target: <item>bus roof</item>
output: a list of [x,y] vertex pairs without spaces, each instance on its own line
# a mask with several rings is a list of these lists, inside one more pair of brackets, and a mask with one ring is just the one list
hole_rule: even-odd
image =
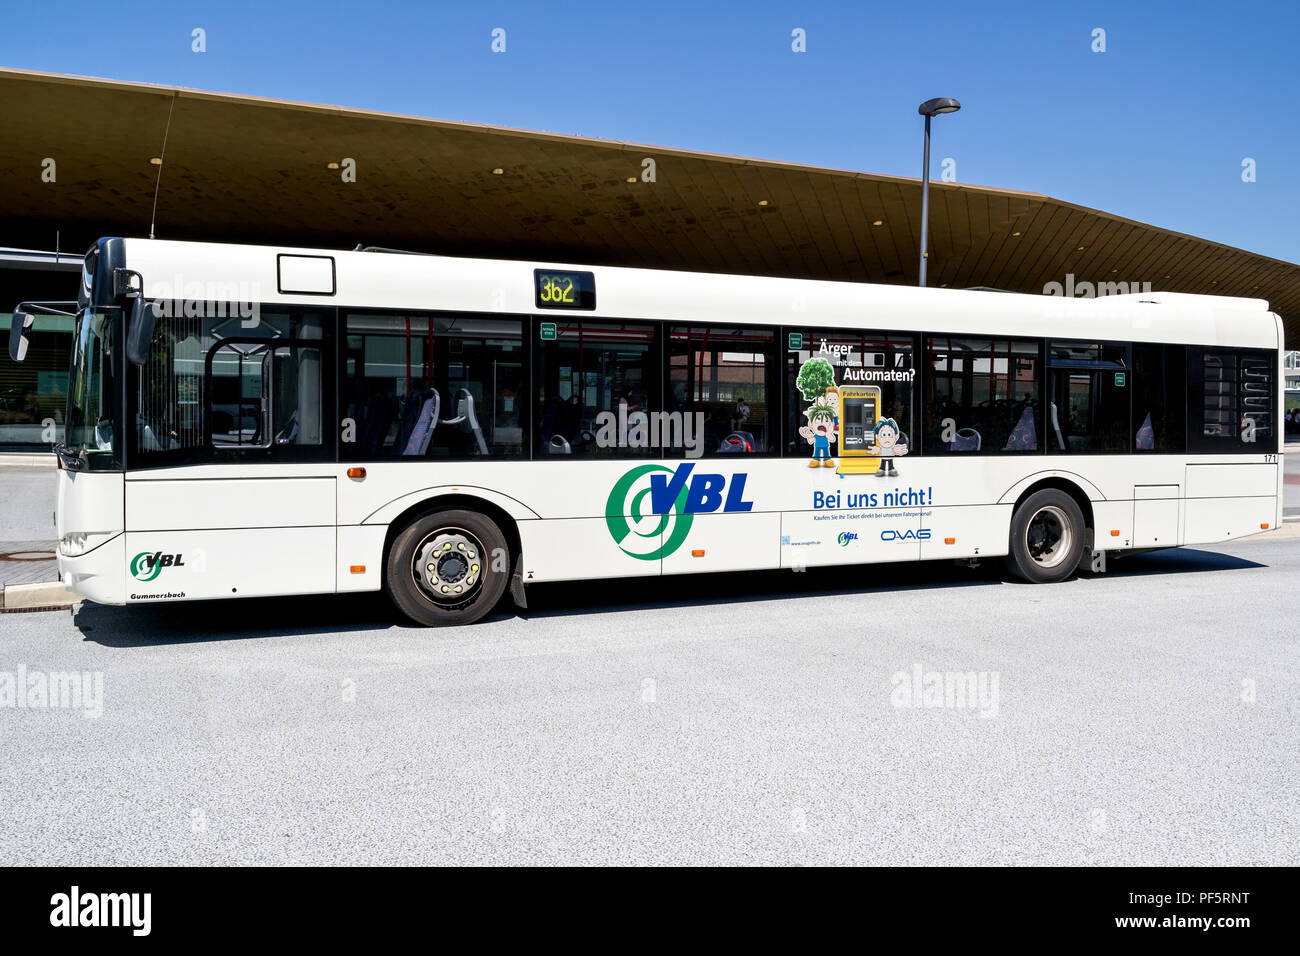
[[[128,238],[125,243],[128,267],[141,273],[148,298],[199,298],[320,305],[357,309],[537,314],[572,322],[575,314],[590,321],[648,319],[684,322],[876,329],[966,335],[1066,336],[1078,339],[1152,341],[1281,349],[1282,325],[1265,300],[1126,289],[1125,283],[1105,284],[1096,297],[1082,297],[1083,285],[1072,290],[1076,295],[1037,295],[820,280],[746,276],[548,262],[453,257],[392,251],[338,250]],[[551,311],[536,307],[534,275],[536,268],[593,273],[597,308],[590,311]],[[308,291],[285,281],[286,266],[304,259],[327,263],[332,285]]]

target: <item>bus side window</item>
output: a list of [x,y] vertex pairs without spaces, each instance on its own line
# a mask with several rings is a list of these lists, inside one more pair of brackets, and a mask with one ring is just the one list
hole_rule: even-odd
[[1184,346],[1143,343],[1133,345],[1133,383],[1132,448],[1139,452],[1182,452],[1186,450],[1186,350]]
[[1187,353],[1189,403],[1188,410],[1188,451],[1204,453],[1248,453],[1277,449],[1274,381],[1278,353],[1266,350],[1213,347],[1188,347]]
[[1041,392],[1043,363],[1040,344],[1037,340],[965,338],[946,336],[926,336],[924,370],[927,394],[923,440],[924,449],[930,454],[960,454],[1040,453],[1044,448],[1044,416]]
[[557,317],[554,339],[537,340],[534,350],[536,357],[535,454],[540,460],[558,456],[620,458],[649,456],[659,445],[658,429],[650,430],[642,423],[662,410],[660,395],[660,350],[657,325],[646,322],[590,321],[576,317]]
[[233,452],[250,460],[269,458],[289,460],[331,460],[335,452],[325,416],[333,404],[333,380],[329,367],[334,310],[258,305],[257,322],[251,322],[230,303],[197,303],[196,315],[165,315],[156,324],[148,362],[140,368],[132,401],[135,415],[135,449],[143,465],[228,459]]
[[424,461],[430,459],[516,458],[526,455],[524,440],[526,375],[520,318],[503,316],[366,311],[345,312],[341,392],[345,440],[341,446],[342,460]]
[[[763,454],[774,450],[772,410],[776,407],[776,329],[712,326],[670,326],[667,339],[668,395],[672,410],[692,417],[692,433],[697,440],[702,427],[703,439],[700,450],[704,456],[735,454]],[[669,441],[664,453],[673,456],[684,453],[678,443]]]
[[1101,453],[1126,453],[1130,448],[1130,408],[1132,388],[1132,373],[1129,344],[1123,343],[1107,343],[1054,340],[1049,343],[1049,388],[1053,411],[1053,427],[1057,440],[1053,452],[1094,454]]

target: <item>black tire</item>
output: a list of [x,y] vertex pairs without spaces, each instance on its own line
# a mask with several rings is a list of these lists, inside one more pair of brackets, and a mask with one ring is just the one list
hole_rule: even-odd
[[1011,574],[1030,583],[1052,583],[1065,580],[1076,570],[1085,545],[1086,523],[1079,505],[1068,493],[1055,489],[1044,489],[1030,496],[1016,509],[1011,521],[1009,536],[1009,553],[1005,560]]
[[[451,509],[428,513],[411,521],[394,538],[386,560],[386,590],[394,603],[410,620],[425,626],[471,625],[495,609],[509,583],[510,569],[509,551],[504,535],[493,521],[473,511]],[[422,574],[422,581],[416,581],[416,573]]]

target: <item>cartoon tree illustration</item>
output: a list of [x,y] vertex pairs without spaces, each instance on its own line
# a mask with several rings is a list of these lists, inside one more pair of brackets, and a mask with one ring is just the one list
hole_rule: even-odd
[[834,384],[834,368],[828,360],[818,357],[813,357],[803,364],[798,375],[796,383],[805,401],[811,402],[816,398],[823,395],[828,387]]

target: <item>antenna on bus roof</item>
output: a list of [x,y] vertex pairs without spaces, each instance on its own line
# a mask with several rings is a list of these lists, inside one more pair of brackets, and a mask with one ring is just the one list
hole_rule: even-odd
[[437,255],[434,253],[423,252],[376,246],[366,246],[359,243],[354,251],[375,252],[381,253],[411,255]]
[[173,91],[160,155],[157,162],[158,170],[155,186],[155,191],[153,202],[149,237],[152,241],[155,237],[156,212],[161,180],[163,162],[165,161],[165,151],[177,94]]

